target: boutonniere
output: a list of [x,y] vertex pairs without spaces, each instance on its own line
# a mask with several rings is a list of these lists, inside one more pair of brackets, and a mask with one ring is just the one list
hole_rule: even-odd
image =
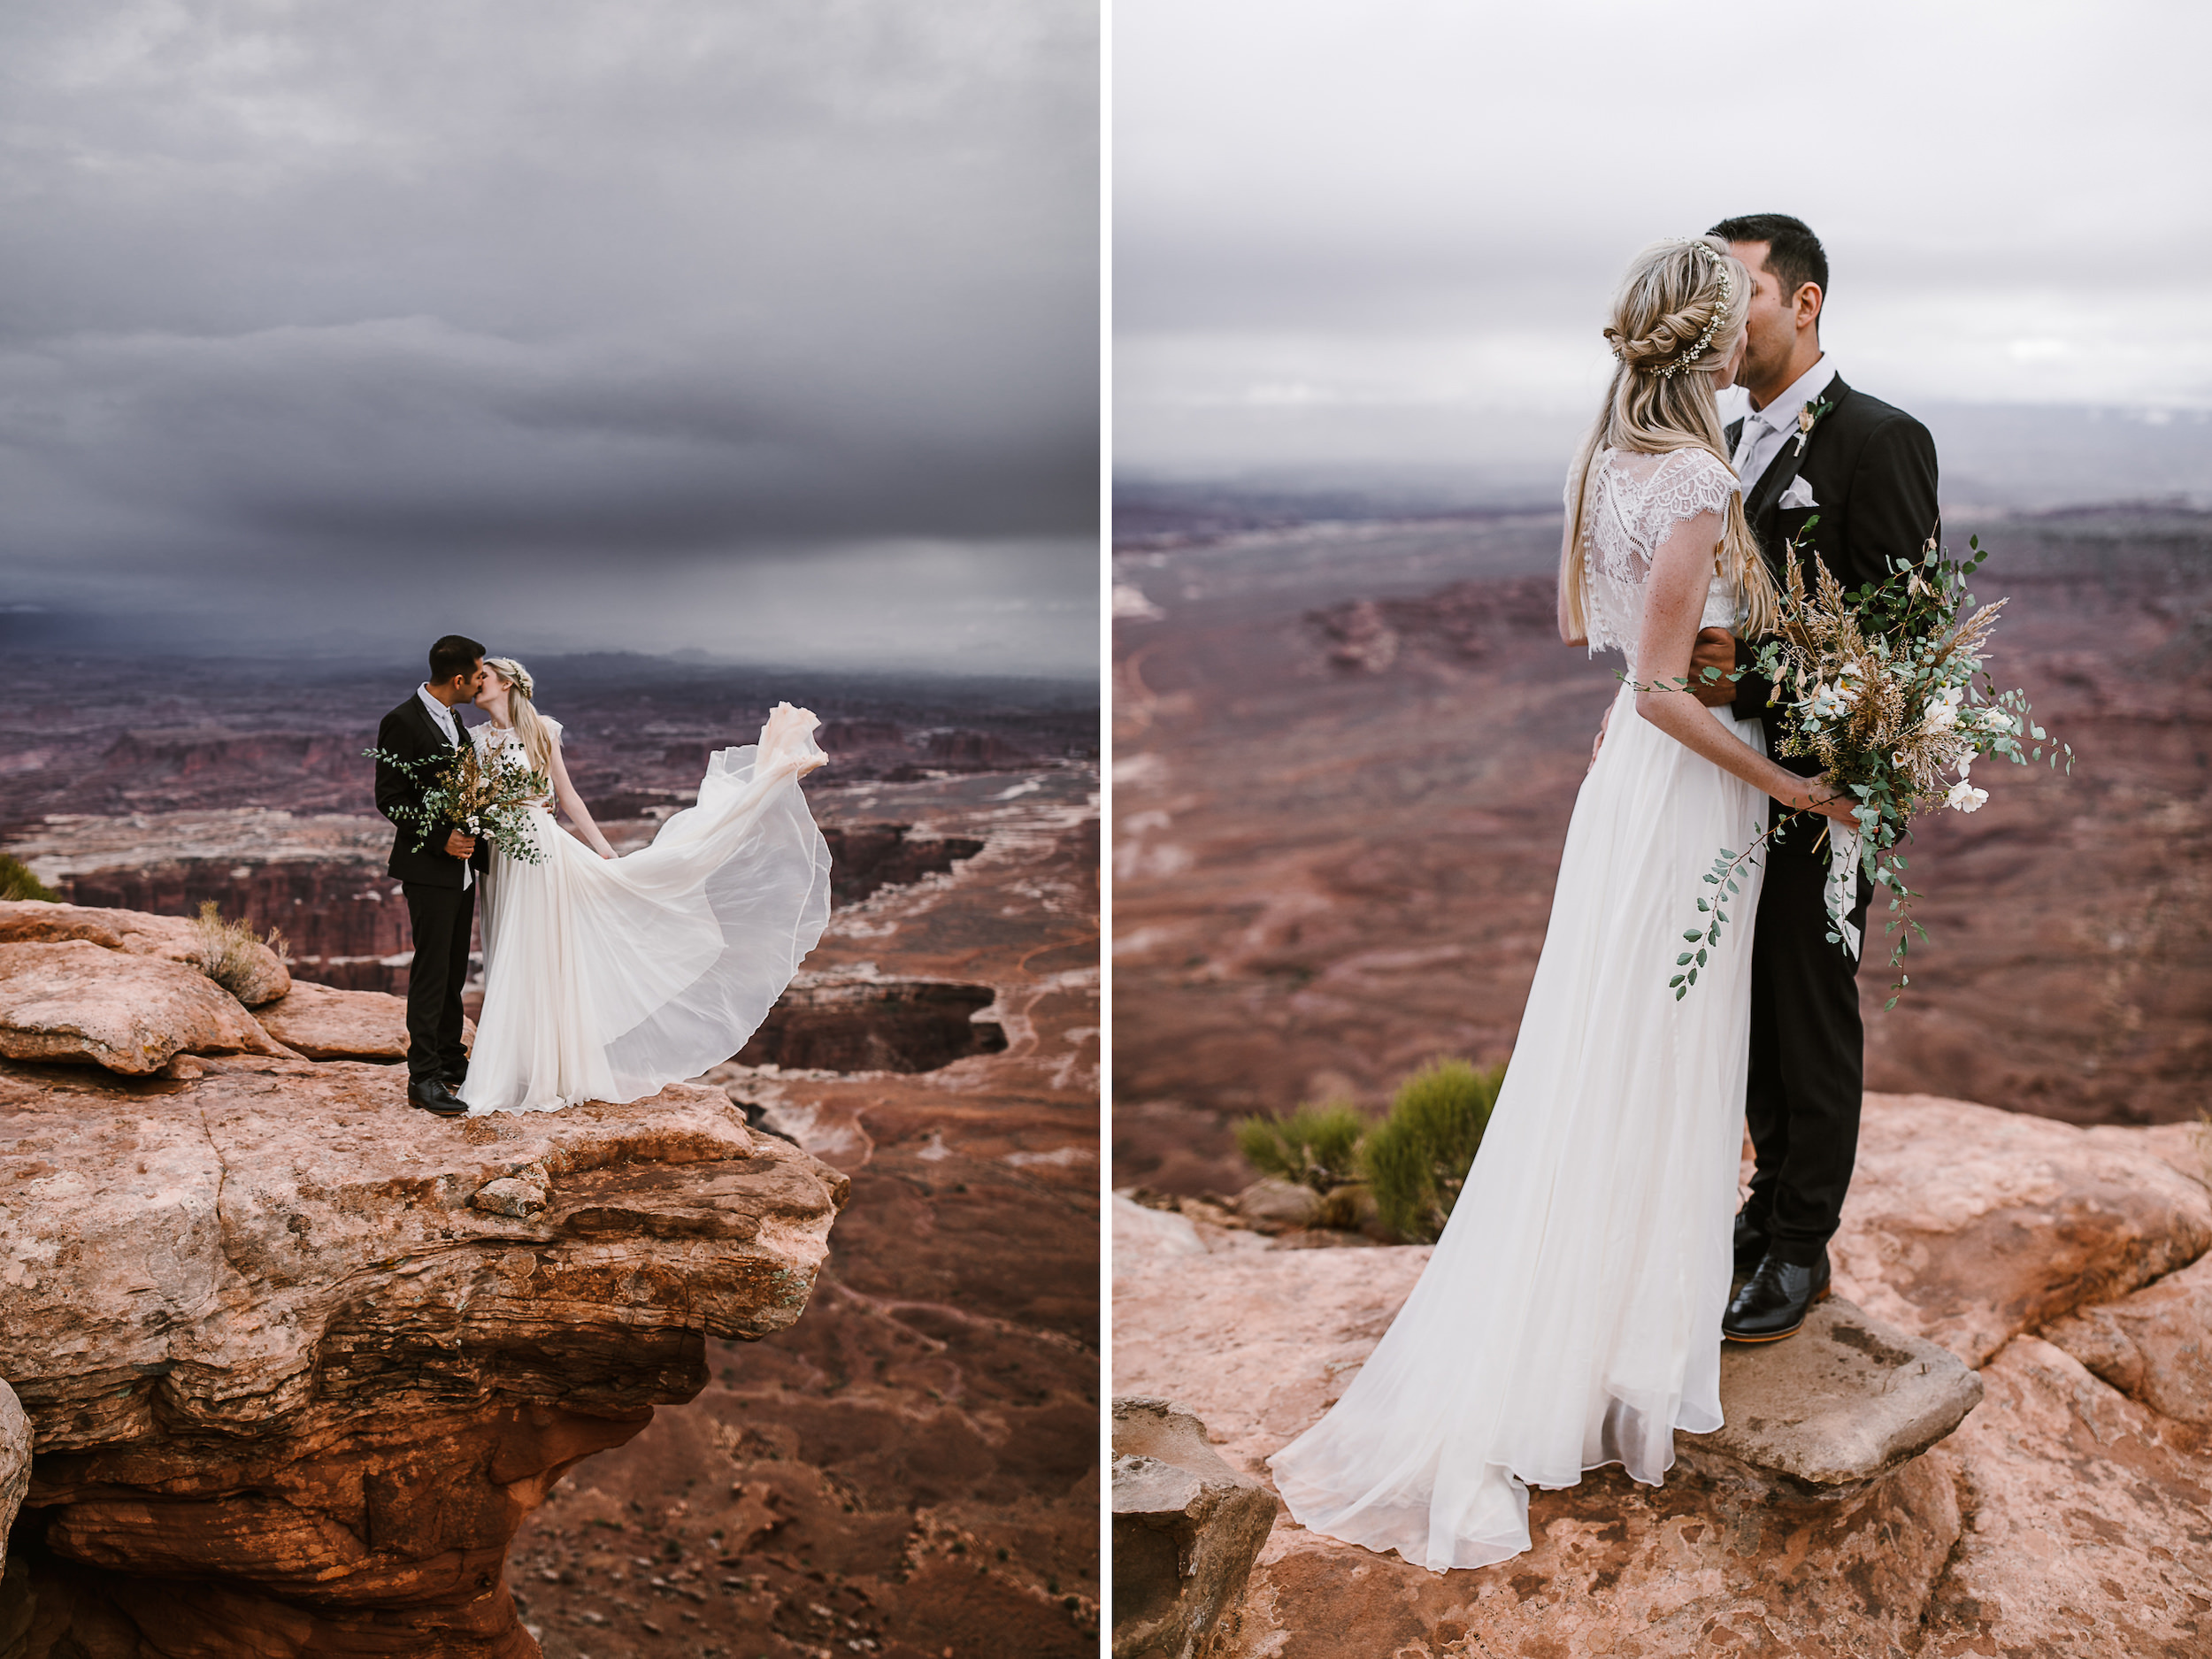
[[1797,417],[1798,432],[1794,442],[1793,453],[1801,456],[1806,443],[1818,421],[1833,409],[1832,402],[1824,398],[1816,404],[1809,401],[1801,410]]

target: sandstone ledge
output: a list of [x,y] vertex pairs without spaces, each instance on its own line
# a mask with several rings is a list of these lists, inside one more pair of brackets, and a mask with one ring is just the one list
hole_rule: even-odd
[[[81,1068],[0,1064],[0,1373],[16,1386],[37,1440],[17,1546],[32,1562],[42,1618],[62,1606],[88,1631],[119,1618],[196,1621],[242,1645],[177,1650],[264,1653],[530,1654],[500,1578],[508,1537],[565,1468],[642,1428],[655,1403],[688,1399],[703,1384],[706,1337],[757,1337],[787,1325],[803,1308],[848,1179],[785,1141],[754,1134],[722,1094],[679,1085],[644,1102],[448,1122],[410,1109],[389,1067],[257,1058],[191,1062],[192,1077],[132,1082]],[[533,1214],[503,1214],[472,1202],[498,1182],[534,1184],[545,1201]]]
[[1724,1426],[1710,1434],[1676,1433],[1677,1465],[1717,1483],[1749,1483],[1771,1499],[1833,1502],[1855,1496],[1955,1432],[1984,1395],[1981,1379],[1947,1350],[1878,1321],[1842,1298],[1831,1297],[1811,1310],[1803,1329],[1789,1340],[1755,1346],[1724,1344],[1719,1378]]
[[[2212,1350],[2212,1302],[2198,1266],[2212,1232],[2203,1143],[2193,1129],[2082,1130],[1958,1102],[1869,1095],[1858,1177],[1834,1250],[1839,1293],[1885,1324],[1901,1353],[1932,1342],[1974,1368],[1983,1400],[1951,1433],[1888,1474],[1825,1502],[1775,1502],[1793,1490],[1754,1473],[1640,1487],[1612,1469],[1531,1499],[1532,1551],[1494,1568],[1441,1575],[1341,1544],[1279,1518],[1219,1651],[1231,1658],[1602,1655],[1626,1659],[1709,1652],[1873,1656],[2013,1653],[2199,1659],[2212,1607],[2212,1549],[2202,1507],[2212,1483],[2212,1438],[2192,1417],[2212,1392],[2212,1374],[2178,1362]],[[1427,1249],[1294,1250],[1117,1202],[1115,1392],[1172,1397],[1198,1413],[1230,1466],[1264,1481],[1264,1458],[1317,1419],[1371,1350],[1427,1260]]]

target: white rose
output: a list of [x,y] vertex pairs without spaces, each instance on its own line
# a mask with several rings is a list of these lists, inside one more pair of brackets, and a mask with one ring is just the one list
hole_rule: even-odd
[[1967,779],[1962,778],[1951,787],[1944,804],[1950,809],[1967,813],[1978,810],[1988,799],[1987,791],[1972,786]]

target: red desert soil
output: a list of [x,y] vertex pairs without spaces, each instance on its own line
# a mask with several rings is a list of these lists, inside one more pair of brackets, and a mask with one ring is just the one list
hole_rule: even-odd
[[[1125,550],[1117,558],[1115,1181],[1187,1193],[1234,1190],[1250,1178],[1228,1135],[1234,1118],[1339,1094],[1379,1107],[1396,1079],[1433,1054],[1507,1060],[1546,927],[1560,845],[1617,662],[1560,647],[1552,625],[1555,514],[1413,523],[1312,526]],[[2162,1123],[2195,1117],[2212,1071],[2212,932],[2208,931],[2208,721],[2212,721],[2212,514],[2116,509],[1951,526],[1956,546],[1975,528],[1996,551],[1975,584],[1983,598],[2010,595],[1990,664],[2001,683],[2020,683],[2080,757],[2070,777],[2002,766],[1977,772],[1992,800],[1977,816],[1939,813],[1916,833],[1909,875],[1928,891],[1907,995],[1886,1014],[1886,950],[1863,970],[1870,1088],[1985,1101],[2079,1123]]]

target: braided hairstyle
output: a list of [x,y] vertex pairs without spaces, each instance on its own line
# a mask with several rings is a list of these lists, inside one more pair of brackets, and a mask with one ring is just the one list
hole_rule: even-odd
[[483,664],[509,687],[509,709],[511,724],[523,745],[532,770],[549,773],[553,748],[553,734],[534,706],[534,680],[522,663],[509,657],[485,657]]
[[[1585,526],[1591,468],[1602,448],[1658,455],[1688,448],[1701,449],[1729,464],[1711,375],[1728,362],[1746,328],[1752,288],[1751,277],[1717,236],[1667,242],[1649,245],[1633,259],[1613,303],[1610,320],[1603,332],[1617,360],[1603,408],[1586,437],[1571,475],[1568,534],[1562,549],[1560,580],[1564,615],[1576,636],[1586,635]],[[1740,492],[1731,495],[1716,554],[1716,571],[1732,579],[1749,611],[1745,627],[1753,637],[1772,629],[1778,595],[1746,519]]]

